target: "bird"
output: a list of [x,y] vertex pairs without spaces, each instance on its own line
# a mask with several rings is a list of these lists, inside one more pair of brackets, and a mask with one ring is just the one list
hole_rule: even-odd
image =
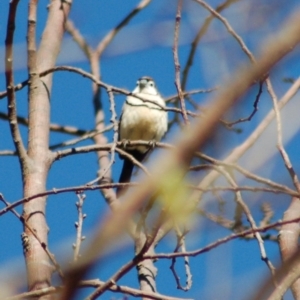
[[[119,141],[134,140],[141,140],[153,142],[153,146],[157,142],[159,142],[166,133],[168,128],[168,115],[165,109],[165,101],[160,94],[153,79],[148,76],[144,76],[137,80],[136,87],[126,99],[122,111],[119,124]],[[149,152],[150,146],[138,145],[135,146],[131,145],[126,146],[126,142],[124,142],[126,152],[132,155],[132,156],[141,163]],[[134,166],[133,162],[127,158],[120,155],[120,159],[124,159],[123,167],[119,179],[119,183],[125,183],[130,182],[131,176]],[[117,188],[117,195],[118,197],[126,191],[126,187],[119,185]],[[131,95],[133,95],[140,97],[138,98]]]

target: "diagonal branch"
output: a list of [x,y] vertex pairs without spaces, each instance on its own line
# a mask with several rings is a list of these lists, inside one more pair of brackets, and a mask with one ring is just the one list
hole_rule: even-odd
[[[185,67],[183,71],[182,86],[183,90],[187,89],[186,88],[189,72],[190,69],[193,64],[193,62],[197,47],[201,39],[207,31],[211,22],[212,22],[214,18],[214,14],[210,14],[205,20],[203,25],[200,29],[196,36],[191,44],[191,48]],[[226,0],[226,1],[216,7],[215,11],[217,12],[221,12],[222,11],[228,7],[233,3],[240,1],[241,0]]]
[[118,32],[128,24],[132,18],[147,6],[149,5],[152,0],[141,0],[139,4],[122,20],[119,24],[106,35],[98,45],[96,50],[97,56],[97,57],[101,57],[104,51],[111,42]]

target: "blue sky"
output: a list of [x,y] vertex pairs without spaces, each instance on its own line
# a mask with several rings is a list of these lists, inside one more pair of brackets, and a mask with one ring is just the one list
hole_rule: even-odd
[[[176,94],[173,54],[172,49],[176,2],[172,0],[156,0],[133,19],[106,50],[100,63],[103,81],[132,91],[138,78],[144,75],[153,76],[163,97]],[[196,299],[246,299],[253,290],[258,288],[260,282],[269,275],[267,268],[261,260],[256,241],[240,241],[236,240],[195,258],[190,258],[194,284],[190,292],[185,293],[177,290],[169,268],[170,262],[163,259],[156,264],[159,270],[157,279],[158,291],[163,294]],[[221,23],[215,20],[199,45],[187,84],[187,90],[199,88],[205,89],[222,85],[241,64],[247,62],[246,56]],[[253,53],[258,54],[265,39],[279,30],[283,22],[296,8],[300,8],[298,1],[249,1],[243,0],[233,5],[223,14],[242,37]],[[94,129],[91,82],[76,74],[55,72],[51,102],[51,122],[89,130]],[[90,1],[74,1],[71,13],[72,20],[91,46],[95,47],[108,31],[116,25],[139,2],[131,0]],[[77,199],[74,193],[48,197],[47,210],[47,219],[50,230],[49,237],[49,246],[59,261],[65,262],[72,259],[72,244],[75,240],[74,222],[78,219],[75,204]],[[260,141],[241,161],[246,166],[261,175],[291,186],[291,182],[276,150],[276,137],[274,123]],[[23,260],[20,235],[22,231],[21,223],[11,213],[0,217],[0,278],[8,278],[26,270]],[[94,179],[98,168],[96,156],[92,153],[64,158],[52,165],[47,182],[48,189],[80,185]],[[248,136],[271,108],[271,101],[264,89],[257,113],[251,122],[238,125],[243,133],[237,134],[220,128],[216,131],[203,150],[209,154],[221,158],[225,156]],[[193,1],[184,1],[180,37],[179,58],[183,69],[187,59],[193,39],[207,15],[206,11]],[[13,202],[23,197],[20,169],[17,158],[0,156],[0,191],[7,201]],[[27,1],[19,1],[15,37],[15,83],[27,79],[26,58]],[[104,281],[132,257],[133,249],[130,239],[124,238],[119,249],[115,250],[93,269],[87,278],[99,278]],[[199,217],[187,240],[187,246],[190,251],[231,233],[208,220]],[[294,101],[283,113],[285,144],[297,171],[300,166],[298,156],[300,144],[296,135],[299,122],[297,115],[298,104]],[[290,85],[281,80],[286,77],[296,78],[300,74],[299,47],[274,68],[270,75],[279,98]],[[110,211],[99,192],[88,192],[83,211],[88,215],[84,223],[84,233],[87,237],[86,245],[97,221]],[[281,217],[289,202],[289,198],[270,194],[256,194],[244,193],[245,200],[253,210],[254,216],[258,222],[261,217],[259,206],[263,201],[271,202],[275,213],[274,221]],[[88,61],[78,47],[66,33],[57,64],[75,66],[89,71]],[[226,114],[226,118],[231,120],[246,116],[251,112],[254,98],[258,87],[253,87],[234,109]],[[0,119],[0,150],[12,150],[13,146],[7,122]],[[37,42],[41,37],[47,15],[46,5],[48,1],[40,0],[38,12]],[[5,40],[8,1],[0,1],[0,41]],[[27,90],[17,93],[18,114],[23,116],[27,115]],[[275,265],[280,261],[278,246],[273,242],[265,242],[269,257]],[[174,235],[170,234],[158,247],[157,252],[173,251],[175,244]],[[4,65],[4,42],[0,46],[0,91],[5,90]],[[135,269],[121,280],[120,284],[138,287]],[[51,145],[74,138],[68,134],[51,133]],[[200,106],[209,103],[212,95],[200,94],[193,98]],[[233,197],[225,194],[227,216],[232,217]],[[109,122],[109,102],[103,90],[103,103],[107,125]],[[216,211],[215,197],[209,195],[206,202],[208,210]],[[113,168],[113,179],[118,180],[121,164],[118,158]],[[171,143],[179,133],[176,127],[167,135],[166,140]],[[120,113],[124,97],[119,94],[116,98],[116,110]],[[183,285],[185,281],[183,264],[179,261],[178,268]],[[7,112],[6,99],[0,101],[0,112]],[[121,298],[108,292],[101,299]],[[26,140],[27,128],[20,125],[24,140]],[[222,1],[209,1],[213,7]],[[92,144],[91,140],[79,145]],[[108,138],[113,138],[110,132]]]

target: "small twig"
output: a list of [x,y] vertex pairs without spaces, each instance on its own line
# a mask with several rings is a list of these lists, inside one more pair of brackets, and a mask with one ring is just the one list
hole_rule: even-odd
[[103,52],[112,41],[119,31],[127,25],[131,19],[149,4],[152,0],[141,0],[139,4],[124,18],[121,22],[106,35],[98,45],[97,48],[96,52],[98,57],[100,57],[101,56]]
[[[170,268],[173,274],[176,281],[177,286],[178,287],[176,288],[184,291],[189,291],[192,285],[192,275],[190,269],[189,261],[189,257],[188,256],[184,256],[184,262],[186,273],[187,278],[186,281],[186,286],[183,287],[180,282],[180,280],[179,276],[178,276],[175,268],[176,258],[172,258],[172,262]],[[180,248],[182,253],[186,252],[185,239],[185,235],[189,232],[185,230],[183,231],[185,232],[181,233],[179,228],[176,225],[175,229],[177,240],[177,244],[175,248],[174,253],[177,253]]]
[[[208,29],[215,16],[212,14],[206,18],[204,22],[193,41],[191,44],[191,49],[185,66],[183,72],[182,84],[182,88],[185,89],[186,87],[187,82],[190,68],[193,64],[194,57],[197,49],[197,47],[202,37],[204,36]],[[216,7],[215,11],[219,12],[223,11],[226,8],[233,3],[240,1],[238,0],[226,0],[226,1]]]
[[263,81],[260,81],[259,84],[259,88],[258,92],[256,96],[256,98],[253,104],[253,110],[249,116],[244,118],[239,118],[238,120],[231,122],[227,122],[229,121],[222,120],[222,122],[225,126],[230,127],[239,123],[250,121],[251,121],[253,117],[258,110],[258,105],[260,98],[260,97],[262,93]]
[[10,150],[2,150],[4,151],[0,151],[0,156],[16,156],[18,153],[16,151]]
[[74,254],[74,261],[76,262],[80,257],[80,249],[81,243],[85,238],[82,234],[83,220],[86,218],[86,214],[83,214],[82,207],[83,209],[83,204],[86,197],[86,195],[81,192],[77,192],[78,202],[76,202],[76,205],[78,213],[78,220],[75,224],[77,234],[76,235],[76,242],[77,243],[73,244]]
[[254,56],[251,52],[247,47],[242,38],[237,34],[229,23],[226,18],[225,18],[208,4],[205,1],[201,0],[193,0],[203,6],[206,9],[213,15],[223,23],[228,31],[237,41],[240,45],[242,49],[246,54],[249,58],[252,63],[256,63],[254,62],[256,61]]
[[[14,86],[14,90],[15,92],[20,90],[27,86],[28,84],[28,80],[26,80],[22,82],[17,84],[17,85]],[[6,90],[1,92],[0,93],[0,100],[6,97],[7,97],[8,93],[8,91]]]
[[183,93],[181,88],[180,77],[180,64],[178,54],[178,50],[179,32],[181,19],[182,1],[183,0],[178,0],[178,3],[176,17],[174,35],[174,42],[173,51],[175,70],[175,84],[178,94],[180,101],[182,114],[185,125],[189,125],[189,121],[187,115]]

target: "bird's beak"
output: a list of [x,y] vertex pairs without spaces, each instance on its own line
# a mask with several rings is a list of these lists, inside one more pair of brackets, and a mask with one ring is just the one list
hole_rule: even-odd
[[142,89],[146,86],[147,82],[147,80],[146,79],[142,79],[141,81],[140,79],[140,88]]

